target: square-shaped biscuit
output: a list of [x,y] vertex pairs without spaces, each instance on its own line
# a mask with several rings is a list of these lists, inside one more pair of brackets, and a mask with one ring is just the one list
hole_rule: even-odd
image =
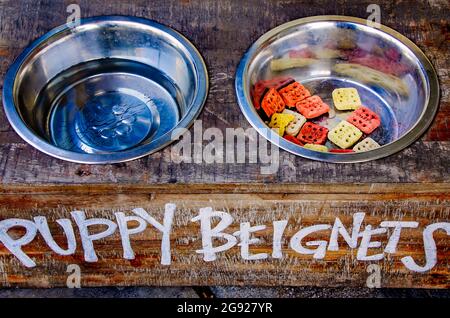
[[269,80],[260,80],[253,85],[251,92],[252,98],[255,109],[259,110],[261,108],[261,104],[262,100],[266,93],[270,88],[275,88],[276,90],[289,84],[295,81],[292,77],[276,77]]
[[291,114],[288,114],[276,113],[272,115],[269,125],[270,128],[279,128],[278,132],[280,136],[283,136],[285,131],[286,126],[295,119],[295,116]]
[[375,129],[381,125],[381,121],[379,116],[368,108],[363,106],[361,106],[352,113],[347,119],[347,121],[355,126],[359,129],[366,134],[372,133]]
[[311,144],[325,144],[327,137],[328,129],[325,127],[316,124],[311,122],[308,122],[303,125],[297,137],[302,143],[306,144],[310,143]]
[[294,82],[282,88],[278,91],[282,97],[287,107],[295,107],[297,102],[298,102],[310,96],[311,96],[310,93],[304,86],[297,82]]
[[305,118],[310,119],[318,117],[328,112],[329,112],[330,108],[319,96],[315,95],[304,99],[301,101],[297,102],[296,107],[299,113],[301,113]]
[[335,144],[341,148],[344,149],[348,148],[357,142],[362,136],[362,132],[357,128],[351,124],[345,121],[342,121],[328,133],[328,139]]
[[282,113],[283,114],[289,114],[294,116],[295,118],[286,126],[285,131],[286,135],[296,136],[299,132],[301,128],[305,123],[307,121],[305,117],[298,113],[294,111],[292,111],[288,109],[284,109]]
[[336,108],[336,109],[341,110],[354,110],[361,106],[361,101],[358,92],[355,88],[340,88],[333,90],[332,95],[333,101]]
[[274,113],[278,113],[283,111],[285,107],[285,104],[282,98],[279,94],[275,88],[271,88],[265,95],[262,101],[262,102],[261,106],[268,118],[270,118]]
[[369,137],[368,137],[363,140],[355,145],[352,149],[356,152],[363,152],[368,151],[381,147],[378,143],[371,138]]

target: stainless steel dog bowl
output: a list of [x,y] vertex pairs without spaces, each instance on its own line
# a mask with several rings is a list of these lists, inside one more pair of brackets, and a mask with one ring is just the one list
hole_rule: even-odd
[[[246,53],[240,63],[236,75],[235,87],[240,107],[247,119],[259,133],[283,149],[303,157],[330,162],[360,162],[384,157],[399,151],[409,145],[423,134],[431,123],[438,108],[439,94],[439,87],[436,73],[430,62],[419,48],[412,42],[397,32],[385,26],[374,28],[367,25],[365,20],[351,17],[337,16],[318,16],[293,21],[279,26],[265,34],[254,43]],[[382,147],[367,152],[349,153],[325,153],[309,150],[279,137],[268,128],[253,106],[251,96],[251,88],[257,81],[279,77],[288,76],[300,82],[314,94],[318,95],[333,109],[328,114],[315,121],[326,128],[333,128],[350,113],[334,109],[331,92],[336,88],[345,87],[355,87],[358,91],[363,105],[370,108],[380,115],[382,124],[370,137],[376,140]],[[293,63],[278,63],[294,58]],[[367,71],[367,64],[377,72]],[[327,146],[331,146],[329,140]]]
[[131,160],[151,153],[169,144],[175,137],[174,129],[188,127],[199,114],[207,96],[208,80],[206,67],[199,53],[189,41],[176,31],[152,21],[131,17],[110,16],[84,19],[80,25],[72,27],[65,25],[52,30],[34,42],[21,54],[10,68],[5,79],[3,93],[3,102],[6,114],[12,126],[23,139],[36,148],[52,156],[69,161],[84,163],[110,163]]

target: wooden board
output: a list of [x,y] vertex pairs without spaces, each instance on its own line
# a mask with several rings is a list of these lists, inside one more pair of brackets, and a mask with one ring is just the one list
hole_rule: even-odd
[[[124,184],[185,183],[277,183],[382,182],[448,182],[450,141],[448,118],[450,113],[449,35],[448,24],[449,7],[439,1],[403,1],[394,5],[388,0],[380,4],[382,12],[382,23],[397,30],[414,41],[432,61],[438,71],[442,95],[439,112],[433,126],[421,140],[402,152],[387,158],[367,163],[347,165],[339,165],[317,162],[295,156],[284,151],[280,151],[280,168],[276,174],[261,175],[259,164],[210,164],[204,163],[181,164],[170,162],[170,148],[141,159],[117,165],[91,166],[70,163],[48,157],[26,144],[13,132],[0,107],[0,181],[4,183],[120,183]],[[367,17],[366,7],[374,1],[317,1],[313,2],[285,0],[275,1],[203,1],[199,0],[183,1],[107,1],[79,1],[82,17],[110,14],[122,14],[150,18],[172,27],[181,32],[194,43],[201,52],[208,66],[211,87],[206,105],[200,117],[204,128],[216,127],[224,132],[227,127],[247,129],[250,125],[239,110],[234,93],[234,75],[236,67],[244,52],[258,37],[279,24],[301,17],[324,14],[337,14]],[[13,60],[29,42],[53,27],[65,23],[68,16],[66,8],[70,1],[56,1],[8,0],[0,2],[0,87],[7,68]]]
[[[170,160],[171,147],[147,157],[124,164],[91,166],[69,163],[48,157],[24,143],[13,131],[0,108],[0,221],[16,218],[31,220],[37,216],[45,216],[57,243],[65,243],[61,228],[55,224],[55,219],[70,218],[70,211],[83,210],[88,218],[97,217],[113,220],[118,210],[132,216],[134,207],[142,207],[161,222],[165,203],[175,203],[177,207],[170,238],[171,265],[161,265],[161,234],[150,226],[142,233],[132,236],[131,245],[137,257],[133,260],[123,260],[122,242],[118,231],[93,245],[100,261],[91,263],[85,261],[78,231],[75,225],[77,248],[73,255],[61,256],[51,251],[39,233],[23,250],[37,263],[35,268],[27,268],[0,243],[0,286],[66,286],[67,265],[80,265],[82,286],[129,285],[264,285],[367,286],[368,264],[380,265],[381,287],[449,288],[449,238],[442,229],[435,232],[437,263],[428,271],[420,273],[408,269],[400,259],[410,256],[422,267],[425,262],[423,235],[431,224],[449,222],[450,138],[448,120],[450,112],[449,7],[448,2],[436,0],[425,2],[407,0],[395,4],[381,0],[382,23],[399,31],[418,44],[438,70],[442,96],[439,111],[432,126],[422,138],[407,149],[387,158],[367,163],[340,165],[310,161],[280,150],[280,168],[276,174],[261,175],[260,165],[248,163],[236,164],[177,164]],[[211,83],[210,93],[201,117],[203,128],[216,127],[223,131],[227,128],[250,127],[238,107],[234,93],[234,71],[243,53],[259,36],[279,24],[301,17],[325,14],[337,14],[367,17],[366,7],[374,1],[294,1],[290,0],[270,1],[199,1],[86,1],[79,1],[82,17],[109,14],[122,14],[149,18],[170,26],[186,35],[199,49],[207,62]],[[377,228],[382,221],[404,220],[418,222],[417,228],[403,230],[396,253],[384,253],[382,261],[359,261],[357,256],[361,241],[352,249],[340,238],[338,251],[327,251],[323,260],[299,253],[288,246],[292,236],[302,228],[319,224],[333,225],[338,216],[347,228],[352,225],[352,216],[360,211],[366,213],[362,229],[369,225]],[[74,1],[7,1],[0,1],[0,88],[5,73],[12,61],[29,42],[53,27],[65,23],[68,15],[65,7]],[[266,229],[253,233],[262,241],[249,247],[252,253],[269,253],[267,259],[254,261],[243,260],[239,245],[221,253],[215,261],[207,262],[195,251],[201,248],[202,237],[199,223],[189,221],[207,207],[229,213],[234,220],[227,233],[238,231],[241,223],[250,222],[251,226],[265,225]],[[282,259],[273,258],[273,221],[286,220],[288,224],[282,240]],[[380,248],[371,249],[369,253],[380,253],[385,249],[392,231],[373,237],[382,243]],[[305,241],[323,240],[329,243],[331,229],[308,235]],[[25,232],[16,227],[9,234],[20,237]]]
[[[35,263],[35,267],[27,268],[0,244],[0,283],[5,286],[64,286],[69,275],[66,271],[69,264],[78,264],[81,270],[81,286],[126,285],[268,285],[365,286],[370,273],[366,270],[371,263],[380,267],[380,287],[419,287],[450,288],[449,274],[450,238],[445,231],[437,230],[434,234],[437,262],[431,269],[423,273],[407,268],[400,259],[411,256],[420,267],[425,265],[423,229],[432,224],[449,220],[449,185],[433,184],[433,190],[427,191],[419,187],[405,184],[398,185],[374,184],[370,186],[358,185],[346,185],[341,188],[309,185],[273,186],[269,188],[250,187],[246,185],[202,187],[190,187],[189,194],[179,186],[167,187],[127,187],[118,189],[115,185],[92,187],[74,187],[70,186],[44,187],[33,192],[13,187],[3,188],[0,200],[2,208],[1,213],[2,219],[17,218],[30,220],[37,216],[45,216],[54,239],[64,249],[68,242],[55,219],[70,218],[74,224],[77,247],[73,255],[61,256],[52,251],[39,234],[22,249]],[[358,253],[364,244],[359,237],[357,247],[351,248],[339,235],[337,251],[327,251],[323,259],[315,259],[310,255],[294,250],[290,243],[293,235],[302,228],[319,224],[333,225],[338,217],[348,231],[352,232],[353,216],[356,212],[365,213],[361,231],[368,225],[378,229],[382,221],[418,221],[417,229],[403,229],[395,253],[385,253],[381,261],[362,260]],[[143,232],[131,236],[131,247],[135,254],[135,259],[125,260],[123,245],[118,229],[112,235],[93,243],[98,261],[88,262],[84,255],[88,249],[81,244],[79,232],[70,215],[71,210],[85,211],[87,218],[103,218],[114,220],[116,211],[134,216],[133,209],[142,208],[163,224],[164,208],[167,203],[177,204],[170,233],[170,247],[162,245],[162,233],[150,224]],[[234,220],[223,232],[231,234],[242,229],[241,224],[247,222],[252,226],[265,225],[265,229],[256,232],[251,235],[261,241],[249,246],[249,254],[267,253],[267,258],[259,260],[246,260],[240,247],[236,245],[228,250],[218,253],[215,261],[205,261],[203,255],[197,253],[207,235],[198,222],[191,220],[207,207],[228,213]],[[316,249],[305,245],[308,241],[323,240],[330,246],[331,228],[309,234],[303,241],[304,248]],[[382,242],[382,248],[369,248],[368,255],[383,253],[392,232],[374,235],[371,240]],[[274,239],[274,221],[287,220],[287,225],[281,240]],[[14,228],[9,233],[13,238],[24,235],[23,228]],[[273,258],[274,241],[279,241],[280,255]],[[106,227],[90,226],[90,234],[102,232]],[[164,253],[170,253],[168,265],[162,265]],[[212,239],[214,246],[225,244],[224,240]],[[395,193],[402,188],[401,198]],[[212,228],[218,223],[211,220]],[[138,226],[135,221],[130,227]]]

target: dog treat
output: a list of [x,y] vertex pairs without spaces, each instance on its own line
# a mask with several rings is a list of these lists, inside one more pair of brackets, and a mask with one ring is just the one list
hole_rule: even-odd
[[307,98],[301,101],[296,104],[296,108],[305,118],[309,119],[318,117],[326,113],[330,110],[329,106],[325,103],[322,100],[319,96],[315,95]]
[[304,86],[297,82],[288,85],[282,88],[278,91],[279,93],[282,97],[287,107],[295,107],[297,102],[298,102],[310,96],[311,96],[310,93]]
[[381,122],[379,116],[368,108],[363,106],[354,111],[347,119],[347,121],[358,128],[366,134],[372,133],[376,128],[380,126]]
[[303,146],[304,144],[298,140],[299,139],[291,135],[284,135],[284,138],[289,141],[298,145]]
[[320,60],[308,58],[281,58],[279,59],[275,59],[271,61],[270,66],[272,71],[282,71],[288,69],[302,67],[308,66],[312,64],[316,63]]
[[328,152],[328,148],[326,146],[317,144],[305,144],[303,147],[307,149],[314,150],[320,152]]
[[340,88],[333,90],[332,95],[334,106],[339,110],[352,110],[356,109],[361,106],[361,101],[358,93],[356,89],[354,88]]
[[369,137],[368,137],[363,140],[355,145],[352,149],[356,152],[363,152],[375,149],[381,147],[378,143],[371,138]]
[[387,89],[408,97],[409,91],[407,86],[403,80],[395,76],[378,71],[368,67],[357,64],[347,63],[339,63],[341,64],[336,64],[333,68],[334,71],[340,74],[346,75],[352,78],[360,81],[366,83],[378,85]]
[[266,94],[263,99],[262,103],[262,107],[264,111],[269,118],[275,113],[284,111],[285,105],[285,104],[282,98],[279,94],[275,88],[271,88]]
[[286,126],[296,118],[293,114],[287,114],[277,113],[272,115],[269,125],[270,128],[278,128],[279,130],[278,132],[280,136],[283,136],[285,131]]
[[268,80],[261,80],[255,83],[252,88],[251,94],[254,107],[258,110],[260,109],[262,99],[266,93],[270,88],[274,88],[277,90],[295,81],[293,78],[284,76],[286,77],[278,77]]
[[282,114],[289,114],[294,116],[295,118],[286,126],[285,131],[286,135],[296,136],[299,132],[301,128],[305,123],[306,122],[306,118],[300,114],[294,111],[288,110],[290,109],[286,109],[284,110],[283,110]]
[[344,149],[348,148],[357,142],[362,136],[362,132],[356,127],[349,123],[345,121],[341,121],[339,124],[328,133],[328,139],[339,147]]
[[310,122],[306,122],[303,126],[300,131],[300,132],[297,137],[300,141],[306,144],[308,143],[315,144],[324,144],[326,141],[327,137],[328,129],[319,125]]

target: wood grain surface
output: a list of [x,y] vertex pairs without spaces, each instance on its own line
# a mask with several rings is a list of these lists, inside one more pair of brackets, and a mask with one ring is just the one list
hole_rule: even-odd
[[[380,1],[382,23],[397,30],[415,42],[431,60],[438,72],[441,89],[440,108],[432,126],[420,140],[397,154],[373,162],[354,164],[331,164],[304,159],[280,150],[280,168],[276,174],[262,175],[259,164],[244,163],[240,164],[177,164],[170,160],[171,146],[152,155],[126,163],[110,165],[86,165],[70,163],[49,157],[28,145],[12,130],[0,106],[0,221],[12,218],[30,219],[39,215],[47,217],[56,241],[64,246],[65,238],[54,220],[69,216],[72,210],[84,210],[88,217],[114,218],[114,212],[121,211],[130,214],[133,207],[142,207],[153,213],[158,220],[162,220],[162,207],[169,202],[176,203],[178,208],[171,237],[173,263],[169,266],[160,265],[160,234],[150,229],[133,237],[132,243],[136,260],[124,260],[118,233],[94,244],[100,261],[93,263],[84,262],[78,234],[76,254],[68,256],[59,256],[51,252],[40,236],[23,248],[38,264],[35,268],[27,269],[0,243],[0,286],[43,287],[66,286],[68,263],[81,266],[82,286],[178,285],[343,286],[366,286],[367,266],[372,263],[380,265],[382,272],[381,287],[450,288],[450,238],[441,231],[435,233],[438,263],[431,271],[417,274],[406,269],[399,259],[410,255],[421,265],[424,261],[422,232],[427,225],[438,222],[449,222],[450,204],[450,136],[449,129],[450,101],[450,26],[449,21],[450,7],[447,1]],[[54,27],[65,23],[68,15],[65,8],[72,3],[80,4],[82,17],[117,14],[150,18],[174,28],[191,40],[201,52],[208,66],[211,87],[206,105],[200,116],[204,129],[215,126],[224,132],[226,128],[251,127],[238,108],[234,92],[234,75],[236,67],[246,49],[260,36],[277,25],[301,17],[332,14],[367,18],[366,8],[372,0],[304,1],[285,0],[271,1],[218,1],[182,0],[128,1],[72,0],[62,1],[0,0],[0,89],[6,71],[15,58],[31,41]],[[398,252],[377,262],[360,262],[355,259],[356,250],[347,248],[327,252],[324,260],[314,260],[311,255],[298,255],[288,248],[288,241],[299,228],[320,223],[333,224],[335,217],[341,218],[347,227],[351,224],[351,216],[357,212],[366,212],[365,224],[376,226],[383,220],[413,220],[420,223],[417,229],[405,230],[400,239]],[[215,262],[206,262],[194,251],[201,246],[199,224],[189,220],[207,206],[230,213],[236,222],[226,231],[235,232],[240,222],[266,225],[267,229],[257,233],[262,243],[251,247],[252,252],[271,252],[272,221],[285,218],[289,223],[282,243],[284,258],[259,261],[242,260],[237,246],[219,256]],[[327,239],[327,232],[311,235],[310,240]],[[381,248],[372,250],[379,253],[387,242],[387,237],[380,235]],[[24,235],[17,227],[10,232],[15,236]]]
[[[450,113],[449,36],[449,7],[446,1],[381,1],[382,23],[399,31],[415,42],[431,60],[438,71],[442,95],[439,112],[433,125],[420,141],[397,154],[387,158],[367,163],[340,165],[317,162],[295,156],[280,150],[280,168],[276,174],[261,175],[259,164],[246,163],[242,164],[178,164],[170,161],[170,147],[147,157],[124,164],[91,166],[69,163],[44,155],[23,142],[13,131],[0,108],[0,179],[2,183],[122,183],[126,184],[183,183],[259,183],[300,182],[304,183],[353,182],[448,182],[450,141],[448,118]],[[294,1],[290,0],[270,1],[201,1],[197,0],[185,1],[33,1],[22,0],[18,1],[2,0],[0,6],[0,86],[7,68],[24,47],[32,40],[58,25],[65,23],[68,16],[66,8],[69,3],[79,3],[82,17],[111,14],[133,15],[152,19],[172,27],[181,32],[195,44],[205,58],[209,70],[211,86],[207,103],[200,117],[204,128],[216,127],[225,132],[226,127],[251,127],[238,108],[234,92],[234,75],[236,67],[246,49],[260,36],[275,26],[294,19],[312,15],[335,14],[367,17],[366,7],[374,1]]]

